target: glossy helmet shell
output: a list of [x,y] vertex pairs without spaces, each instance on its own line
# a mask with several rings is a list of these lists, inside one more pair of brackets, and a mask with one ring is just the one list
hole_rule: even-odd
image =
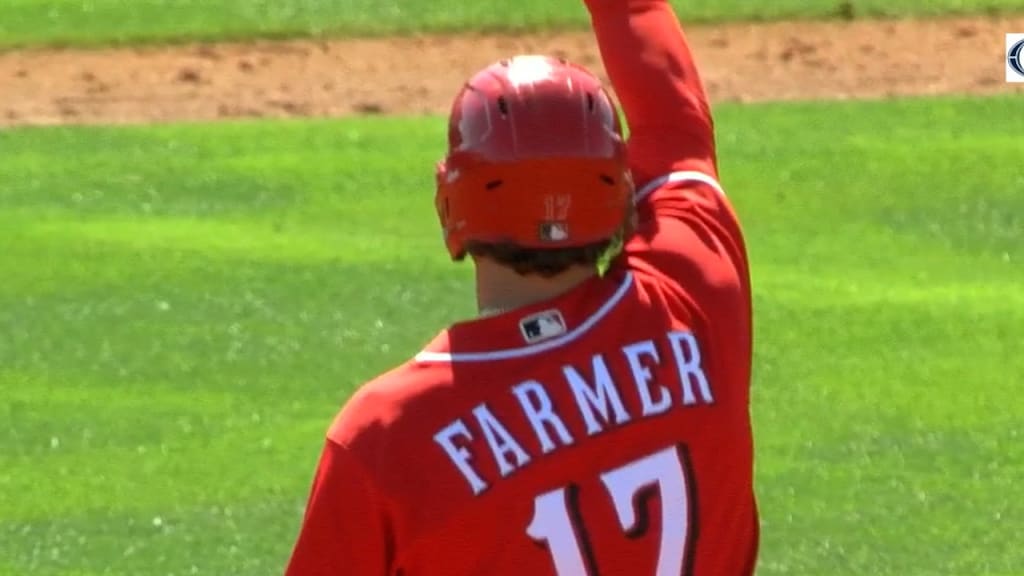
[[597,77],[580,67],[549,56],[520,56],[491,65],[473,76],[455,99],[449,122],[449,150],[437,171],[436,207],[450,255],[457,260],[465,257],[467,242],[508,243],[527,248],[546,249],[580,246],[608,239],[624,224],[633,190],[618,111]]

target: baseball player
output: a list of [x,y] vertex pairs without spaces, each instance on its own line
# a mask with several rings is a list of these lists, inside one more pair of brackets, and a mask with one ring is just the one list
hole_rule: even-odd
[[448,155],[438,166],[436,205],[450,255],[474,262],[480,317],[445,329],[412,360],[360,388],[330,427],[302,528],[287,572],[289,576],[350,575],[559,575],[750,575],[755,569],[759,527],[752,481],[753,455],[749,402],[752,345],[751,302],[747,257],[739,223],[718,180],[712,121],[704,89],[677,18],[666,0],[586,0],[603,60],[631,130],[626,143],[614,104],[593,74],[559,59],[526,55],[494,64],[471,78],[455,100],[450,120]]

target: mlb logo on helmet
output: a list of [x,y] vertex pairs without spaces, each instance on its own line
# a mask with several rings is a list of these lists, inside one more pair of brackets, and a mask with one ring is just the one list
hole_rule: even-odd
[[548,310],[523,318],[520,322],[520,328],[525,341],[530,344],[555,337],[566,333],[567,329],[565,320],[561,313],[557,310]]
[[567,222],[559,221],[549,221],[541,223],[539,231],[539,237],[541,241],[548,242],[559,242],[569,240],[569,228]]
[[1024,33],[1013,33],[1011,34],[1006,34],[1006,46],[1007,50],[1006,59],[1006,81],[1009,83],[1024,83]]

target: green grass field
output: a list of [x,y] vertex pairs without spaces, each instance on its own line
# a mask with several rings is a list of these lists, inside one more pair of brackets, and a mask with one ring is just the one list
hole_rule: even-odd
[[[266,37],[349,34],[376,34],[417,31],[534,29],[585,25],[585,11],[577,0],[519,0],[513,4],[503,0],[245,0],[5,0],[0,3],[0,47],[39,44],[97,44],[198,39],[247,38],[254,35]],[[673,0],[689,21],[710,21],[739,19],[826,18],[840,14],[841,0],[724,0],[713,2],[694,0]],[[893,16],[1024,10],[1024,0],[849,0],[857,16]]]
[[[0,133],[0,389],[0,574],[54,575],[279,574],[297,528],[322,433],[336,409],[359,382],[413,353],[447,321],[473,311],[468,268],[447,263],[431,212],[431,163],[440,152],[445,126],[438,119],[376,119],[117,128],[23,129]],[[1024,574],[1019,483],[1024,474],[1024,405],[1019,401],[1024,333],[1024,179],[1019,101],[998,99],[720,107],[718,111],[724,178],[747,225],[757,291],[758,343],[755,408],[764,545],[760,574]]]

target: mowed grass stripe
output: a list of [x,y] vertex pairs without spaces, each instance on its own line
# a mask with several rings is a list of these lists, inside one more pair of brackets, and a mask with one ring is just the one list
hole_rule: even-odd
[[[173,422],[176,431],[154,435],[159,443],[120,447],[101,447],[86,451],[63,451],[58,445],[49,454],[0,460],[5,470],[32,468],[15,476],[1,475],[8,493],[36,497],[19,499],[5,506],[4,523],[18,523],[101,513],[139,512],[162,508],[172,510],[199,505],[231,504],[237,501],[254,501],[272,494],[302,500],[309,478],[268,473],[273,470],[302,468],[320,447],[314,440],[326,429],[322,419],[312,418],[302,421],[270,415],[265,419],[238,418],[229,425],[216,425],[215,419],[208,422],[182,411]],[[47,498],[40,485],[60,485],[61,498]],[[147,426],[147,419],[157,415],[142,409],[132,421],[138,425]]]
[[[146,512],[99,512],[47,522],[26,522],[8,530],[0,525],[0,538],[13,549],[25,551],[21,557],[0,557],[0,574],[14,576],[65,576],[105,574],[209,574],[213,575],[282,573],[284,560],[268,566],[265,555],[251,553],[255,550],[276,550],[294,537],[294,527],[279,519],[300,514],[305,502],[291,497],[275,497],[264,495],[256,501],[233,500],[230,504],[214,504],[172,508],[167,506],[152,508]],[[201,534],[217,534],[218,538],[202,538]]]
[[254,224],[250,222],[204,221],[163,218],[155,222],[140,221],[132,218],[94,219],[87,222],[71,223],[59,220],[32,227],[30,234],[51,239],[63,237],[67,241],[80,241],[103,245],[122,246],[126,249],[143,251],[180,250],[213,256],[246,258],[254,256],[261,260],[293,262],[297,263],[335,261],[339,259],[339,249],[345,249],[345,263],[389,261],[407,251],[410,241],[415,244],[418,238],[405,238],[399,233],[392,235],[365,230],[348,234],[341,225],[336,231],[320,230],[313,232],[282,233],[271,224]]
[[[121,44],[194,40],[209,40],[338,35],[375,35],[401,33],[554,29],[586,26],[586,15],[582,1],[519,0],[513,7],[500,0],[465,2],[458,0],[336,0],[141,0],[6,0],[0,7],[0,46]],[[745,0],[726,0],[710,3],[693,0],[676,0],[672,2],[687,21],[772,20],[787,18],[827,18],[849,15],[849,9],[840,8],[834,0],[780,0],[768,3]],[[855,16],[934,16],[955,13],[980,13],[1021,11],[1020,0],[860,0],[851,4]]]
[[[447,263],[432,212],[432,167],[443,145],[444,121],[426,118],[101,128],[27,129],[0,133],[0,219],[7,244],[0,257],[0,390],[0,435],[0,574],[261,574],[279,572],[291,545],[322,433],[334,411],[360,382],[412,354],[445,322],[473,312],[469,268]],[[1024,127],[1013,98],[723,107],[718,111],[723,177],[747,227],[755,279],[758,341],[754,396],[766,574],[927,574],[1014,573],[1024,562],[1014,540],[1023,505],[1012,498],[1024,461],[1020,439],[1024,410],[1013,394],[1024,364],[1017,350],[1024,334],[1021,207],[1018,135]]]

